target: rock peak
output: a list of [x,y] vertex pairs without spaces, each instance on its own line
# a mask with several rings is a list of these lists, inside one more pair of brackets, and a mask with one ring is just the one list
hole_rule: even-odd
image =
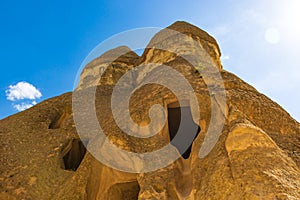
[[144,63],[154,63],[152,62],[161,63],[165,63],[169,62],[178,56],[182,57],[191,56],[197,56],[195,53],[200,46],[207,52],[215,66],[222,71],[221,59],[220,61],[221,52],[216,40],[213,37],[203,30],[193,25],[183,21],[178,21],[160,31],[153,37],[147,46],[143,54],[142,59]]
[[[107,51],[97,58],[92,61],[86,65],[81,74],[80,82],[79,82],[77,90],[81,89],[95,86],[99,84],[99,79],[102,75],[102,80],[101,84],[108,85],[112,85],[116,83],[120,76],[134,67],[136,62],[140,57],[127,46],[120,46],[113,49]],[[106,71],[108,73],[101,74]]]
[[[133,59],[137,59],[139,56],[134,52],[127,46],[120,46],[109,50],[105,52],[100,56],[89,63],[87,65],[85,68],[90,68],[95,66],[96,65],[104,63],[116,62],[120,61],[121,62],[126,62],[130,63],[132,60]],[[118,56],[121,55],[123,56]]]
[[205,31],[196,26],[184,21],[177,21],[166,28],[171,29],[180,32],[184,34],[190,34],[193,36],[197,36],[206,41],[213,44],[217,47],[219,53],[221,56],[221,52],[218,44],[215,38],[210,35]]

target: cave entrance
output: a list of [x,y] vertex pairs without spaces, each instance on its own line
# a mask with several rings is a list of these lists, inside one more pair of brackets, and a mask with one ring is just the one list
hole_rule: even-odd
[[108,195],[108,200],[114,200],[118,199],[127,200],[137,200],[140,191],[140,187],[137,181],[132,181],[134,182],[118,183],[109,188]]
[[[76,171],[83,159],[86,152],[86,149],[84,143],[79,139],[72,139],[64,149],[62,153],[63,161],[64,165],[64,169]],[[85,143],[87,143],[86,141]]]
[[[172,145],[176,147],[181,155],[184,159],[188,159],[190,156],[191,151],[193,142],[199,133],[200,132],[200,128],[193,120],[193,119],[190,106],[180,107],[174,107],[169,105],[168,108],[168,118],[169,134],[171,142]],[[187,146],[189,147],[187,148],[183,148]],[[175,138],[176,134],[178,136]],[[181,118],[182,116],[182,120],[181,122]],[[181,123],[181,128],[180,126]]]
[[61,128],[61,127],[66,120],[69,116],[70,115],[64,112],[63,114],[56,114],[58,115],[54,117],[48,127],[50,129],[57,129]]

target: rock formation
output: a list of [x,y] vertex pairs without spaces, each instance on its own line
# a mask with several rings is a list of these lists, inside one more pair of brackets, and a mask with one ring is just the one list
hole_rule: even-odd
[[[74,93],[67,93],[45,101],[27,110],[0,121],[0,199],[107,199],[114,200],[123,199],[127,200],[166,199],[174,200],[185,199],[191,200],[207,199],[300,199],[300,125],[284,109],[254,88],[223,68],[220,61],[220,49],[215,39],[202,30],[185,22],[176,22],[154,36],[140,57],[127,47],[118,47],[107,52],[87,65],[83,71],[78,87]],[[155,151],[167,145],[173,137],[171,129],[177,130],[178,115],[186,115],[186,119],[197,132],[188,151],[177,151],[182,154],[177,160],[162,168],[153,171],[134,173],[117,170],[98,161],[83,145],[92,146],[94,134],[88,110],[81,110],[81,116],[85,121],[83,125],[89,128],[89,132],[79,136],[76,128],[72,106],[83,97],[88,100],[92,88],[96,91],[96,116],[108,140],[119,148],[131,152],[142,153]],[[161,85],[153,84],[144,85],[136,90],[129,101],[129,110],[132,120],[141,127],[150,123],[149,110],[153,104],[160,104],[167,112],[167,122],[157,135],[147,138],[137,138],[124,133],[116,124],[111,107],[111,100],[114,86],[126,72],[130,81],[123,86],[129,89],[141,85],[149,73],[153,73],[157,79],[163,79],[170,83],[174,79],[166,73],[160,73],[159,69],[161,64],[169,66],[182,74],[192,87],[199,103],[201,113],[196,113],[189,101],[184,107],[189,109],[180,114],[175,110],[179,108],[178,99],[174,93]],[[210,124],[213,120],[213,126],[222,121],[221,117],[225,119],[221,134],[210,152],[205,157],[199,157],[200,148],[205,144]],[[214,83],[216,72],[208,70],[209,77],[203,77],[202,71],[210,61],[222,77],[227,99],[224,105],[207,89],[210,84],[218,91],[220,85]],[[103,159],[121,161],[134,159],[121,154],[117,154],[101,146],[96,146],[102,153]],[[201,56],[201,63],[193,63],[197,44],[201,44],[207,55]],[[149,167],[137,162],[132,162],[132,167],[141,171]],[[213,106],[226,108],[217,113],[212,112]],[[140,70],[135,70],[139,65],[151,64]],[[185,35],[187,39],[179,39],[178,33]],[[152,164],[165,158],[157,158]],[[200,114],[200,118],[195,120],[197,114]],[[189,130],[183,134],[191,134]],[[98,79],[101,73],[103,78]],[[166,159],[170,156],[166,153]]]

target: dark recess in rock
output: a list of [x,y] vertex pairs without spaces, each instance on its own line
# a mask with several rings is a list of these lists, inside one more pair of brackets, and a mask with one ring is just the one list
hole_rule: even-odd
[[83,142],[81,140],[77,139],[72,139],[69,143],[64,149],[62,153],[62,156],[64,164],[64,169],[76,171],[84,157],[86,152],[86,149]]
[[[169,133],[172,146],[173,145],[176,147],[184,159],[188,159],[190,156],[191,151],[192,147],[192,141],[191,144],[188,140],[190,135],[193,139],[195,139],[200,131],[200,127],[196,124],[194,122],[192,117],[191,108],[189,107],[177,107],[175,108],[168,108],[168,117]],[[185,143],[186,143],[190,144],[188,148],[186,150],[185,147]],[[179,130],[179,125],[181,124],[182,126],[181,130]],[[178,138],[174,139],[178,134]],[[181,116],[183,120],[181,123],[181,118]],[[194,135],[196,136],[191,136]]]
[[133,181],[135,182],[119,183],[118,183],[112,186],[109,190],[109,200],[121,199],[124,200],[138,200],[138,196],[140,189],[140,187],[137,181]]

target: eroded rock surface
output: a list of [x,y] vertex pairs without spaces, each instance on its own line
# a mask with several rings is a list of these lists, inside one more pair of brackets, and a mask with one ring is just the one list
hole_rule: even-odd
[[[75,92],[65,94],[45,101],[25,111],[9,117],[0,121],[0,199],[109,199],[113,200],[124,199],[168,199],[172,200],[225,199],[300,199],[300,126],[290,115],[277,104],[237,77],[223,69],[220,60],[220,50],[215,39],[204,31],[185,22],[177,22],[156,34],[140,57],[127,47],[119,47],[107,52],[87,65],[81,75],[81,80]],[[148,74],[153,74],[158,79],[164,79],[168,82],[174,81],[172,77],[159,71],[160,64],[164,64],[177,70],[191,84],[199,103],[200,113],[196,113],[187,96],[187,105],[191,111],[191,123],[199,126],[199,132],[194,139],[188,156],[181,156],[175,161],[160,169],[143,173],[143,169],[148,169],[142,157],[138,160],[124,154],[116,153],[104,145],[94,146],[95,131],[89,109],[95,107],[95,114],[107,138],[100,143],[109,142],[126,151],[141,153],[153,152],[170,143],[170,135],[168,122],[155,136],[141,139],[128,135],[117,126],[112,113],[111,104],[112,93],[115,85],[124,74],[129,72],[130,81],[123,85],[125,89],[139,88],[132,94],[129,104],[129,111],[133,121],[141,127],[150,123],[149,110],[153,104],[159,104],[166,110],[179,106],[178,100],[173,92],[163,86],[155,84],[142,85]],[[211,152],[203,158],[198,157],[213,116],[216,123],[222,123],[222,116],[225,120],[221,134]],[[100,162],[89,152],[83,148],[82,143],[101,152],[104,159],[119,162],[129,161],[128,169],[134,169],[142,173],[129,173],[115,169]],[[81,125],[90,130],[79,137],[75,124],[72,103],[87,99],[80,116],[86,120]],[[207,85],[212,85],[217,92],[221,85],[214,83],[216,73],[220,73],[225,88],[227,100],[224,105],[209,90]],[[201,77],[206,65],[214,65],[217,70],[208,70],[209,77]],[[167,151],[164,156],[147,163],[154,165],[161,160],[166,159],[170,156]],[[211,112],[213,106],[226,108],[218,113]],[[135,70],[137,66],[149,64],[141,70]],[[199,45],[207,52],[196,52]],[[90,91],[95,91],[95,101],[92,95]],[[179,85],[177,90],[185,92]],[[200,57],[201,62],[194,63]],[[156,121],[161,123],[163,117]],[[200,118],[194,117],[200,114]]]

